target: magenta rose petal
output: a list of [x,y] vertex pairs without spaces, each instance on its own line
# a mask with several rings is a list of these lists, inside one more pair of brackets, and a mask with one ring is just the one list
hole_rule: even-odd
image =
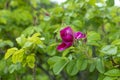
[[60,51],[62,51],[71,46],[72,46],[72,42],[67,42],[69,43],[62,42],[61,44],[57,46],[57,50]]
[[75,32],[74,35],[75,39],[85,38],[87,36],[81,32]]
[[81,32],[73,32],[73,29],[72,31],[71,27],[68,26],[64,28],[65,29],[60,30],[60,35],[62,39],[62,43],[57,46],[57,50],[60,51],[62,51],[68,48],[73,45],[75,39],[85,38],[86,36],[86,34],[84,34]]
[[68,26],[68,27],[65,28],[60,31],[60,35],[63,41],[66,42],[73,42],[74,38],[72,29]]

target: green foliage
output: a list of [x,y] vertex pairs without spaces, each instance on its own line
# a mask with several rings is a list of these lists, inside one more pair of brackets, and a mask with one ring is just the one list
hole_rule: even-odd
[[[26,38],[23,34],[19,37],[16,39],[17,43],[21,46],[21,49],[18,50],[17,48],[12,48],[8,49],[6,53],[5,54],[5,59],[7,59],[12,56],[12,61],[14,64],[18,63],[22,63],[24,67],[26,65],[27,65],[31,68],[34,68],[35,64],[35,53],[31,53],[34,51],[32,50],[37,50],[34,48],[41,46],[43,48],[44,45],[39,37],[40,35],[40,33],[36,33],[34,34],[30,37]],[[12,72],[15,70],[10,71]],[[31,49],[31,51],[28,50]]]
[[110,76],[120,76],[120,70],[118,69],[112,69],[104,73],[105,75]]
[[86,42],[90,45],[94,45],[99,46],[98,41],[99,43],[100,38],[100,34],[92,31],[87,33],[88,34],[87,37],[88,41]]
[[107,0],[106,2],[107,6],[113,6],[114,4],[114,0]]
[[[114,0],[67,0],[63,3],[59,5],[55,3],[50,2],[49,0],[0,0],[0,80],[57,80],[119,80],[120,76],[120,19],[120,7],[114,6]],[[86,34],[86,38],[84,39],[75,40],[74,44],[72,46],[61,52],[57,51],[57,45],[59,45],[61,41],[61,37],[59,31],[66,26],[70,26],[75,32],[80,31]]]
[[78,67],[81,67],[77,65],[77,61],[75,60],[73,60],[69,62],[66,68],[67,71],[69,75],[72,75],[70,76],[77,74],[79,70]]
[[101,73],[104,73],[105,71],[104,64],[103,60],[98,58],[96,61],[96,66],[97,70]]
[[56,56],[53,57],[48,59],[48,63],[50,66],[52,68],[54,64],[58,62],[61,58],[62,57]]
[[22,62],[23,61],[24,51],[25,50],[21,49],[16,51],[15,51],[12,56],[12,61],[13,63]]
[[59,61],[54,64],[53,68],[53,72],[57,75],[61,72],[66,65],[67,65],[68,61],[67,59],[60,59]]
[[19,49],[16,48],[10,48],[12,49],[8,49],[5,55],[5,59],[7,59],[12,55]]
[[26,61],[28,65],[30,68],[34,68],[35,64],[35,58],[34,54],[30,54],[32,55],[27,56]]
[[116,55],[117,53],[117,46],[107,45],[106,46],[102,48],[101,52],[107,55]]
[[111,77],[107,77],[109,76],[106,77],[102,80],[115,80],[117,78]]
[[9,40],[0,40],[0,48],[4,47],[8,45],[8,46],[13,47],[13,42]]

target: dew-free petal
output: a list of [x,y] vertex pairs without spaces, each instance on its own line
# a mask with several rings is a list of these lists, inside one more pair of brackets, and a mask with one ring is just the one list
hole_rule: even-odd
[[85,38],[86,36],[86,34],[84,34],[81,32],[75,32],[74,35],[75,39]]
[[71,45],[72,47],[72,42],[66,42],[68,43],[62,42],[61,44],[57,46],[57,50],[60,51],[66,50],[65,49],[70,47]]
[[69,26],[65,28],[60,31],[60,35],[63,41],[66,42],[73,42],[74,38],[73,32],[71,28]]
[[57,46],[57,50],[60,51],[62,51],[68,48],[73,45],[75,39],[85,38],[86,36],[86,34],[84,34],[81,32],[73,32],[73,30],[68,26],[60,31],[60,35],[62,39],[62,43]]

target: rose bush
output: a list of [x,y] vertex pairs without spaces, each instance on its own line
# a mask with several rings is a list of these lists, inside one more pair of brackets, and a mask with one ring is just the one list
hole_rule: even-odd
[[120,76],[120,18],[120,7],[114,5],[114,0],[67,0],[63,3],[59,5],[48,0],[0,0],[0,80],[119,80]]

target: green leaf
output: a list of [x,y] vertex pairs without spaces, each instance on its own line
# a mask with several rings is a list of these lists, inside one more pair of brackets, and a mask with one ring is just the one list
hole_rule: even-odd
[[25,36],[29,36],[33,34],[34,32],[34,27],[32,26],[30,27],[28,27],[21,33]]
[[30,68],[34,68],[35,64],[35,56],[33,52],[32,54],[28,55],[26,59],[26,61],[28,65]]
[[104,73],[104,75],[111,76],[120,76],[120,69],[113,69],[111,70],[110,70]]
[[107,45],[103,47],[101,51],[103,53],[107,55],[116,55],[117,53],[117,47],[112,45]]
[[103,80],[116,80],[114,77],[110,77],[106,76]]
[[58,56],[54,56],[54,57],[48,59],[48,63],[50,66],[50,68],[52,68],[54,64],[60,60],[62,58]]
[[64,50],[62,54],[63,57],[64,55],[64,57],[69,53],[70,49],[69,47],[68,49]]
[[4,17],[0,17],[0,23],[5,24],[7,23],[7,21]]
[[81,71],[86,69],[87,67],[88,61],[87,60],[83,60],[83,61],[80,68]]
[[[76,64],[78,68],[78,70],[81,70],[82,67],[81,66],[83,65],[83,62],[84,62],[84,58],[81,57],[77,59]],[[72,57],[72,56],[71,56]],[[72,58],[71,59],[72,59]]]
[[95,5],[96,1],[97,0],[89,0],[89,4],[94,5]]
[[11,64],[8,69],[9,69],[9,72],[12,73],[16,70],[16,64]]
[[38,1],[36,0],[31,0],[30,2],[34,8],[37,8],[37,5]]
[[96,41],[101,39],[100,36],[100,34],[96,32],[92,31],[90,32],[88,32],[87,39],[90,40],[96,40]]
[[108,6],[114,6],[114,0],[106,0],[107,7]]
[[19,63],[15,64],[11,64],[8,68],[9,72],[12,73],[21,69],[21,64]]
[[37,37],[41,35],[40,33],[36,33],[31,36],[33,37]]
[[44,16],[44,20],[47,21],[51,20],[50,19],[50,16]]
[[22,49],[18,50],[12,55],[12,61],[13,63],[22,62],[23,60],[24,55],[23,57],[24,54],[24,50]]
[[96,32],[91,31],[91,32],[86,33],[88,34],[87,37],[87,44],[92,45],[94,45],[99,46],[98,42],[101,38],[100,39],[100,34]]
[[28,38],[28,41],[32,42],[32,43],[36,44],[40,45],[38,44],[43,44],[39,37],[37,36],[40,36],[40,33],[36,33],[34,34],[33,35],[33,36]]
[[8,44],[10,47],[14,47],[12,46],[14,45],[12,41],[8,40],[0,40],[0,48],[3,47],[7,46]]
[[120,39],[117,39],[113,41],[112,44],[115,45],[120,45]]
[[94,71],[96,66],[94,62],[91,64],[90,65],[89,71],[92,72]]
[[10,50],[9,48],[5,54],[5,59],[7,59],[12,55],[19,49],[16,48],[10,48]]
[[83,27],[83,22],[79,20],[75,20],[71,23],[74,25],[81,28]]
[[21,46],[23,46],[25,44],[26,40],[25,36],[23,35],[22,35],[16,39],[17,43]]
[[96,66],[97,70],[101,73],[104,73],[105,69],[104,68],[104,64],[102,60],[98,58],[97,60],[96,58]]
[[8,40],[4,41],[5,44],[11,46],[9,47],[13,47],[13,45],[14,45],[12,41]]
[[75,60],[73,60],[69,62],[66,68],[68,73],[68,74],[72,76],[77,74],[79,70],[77,65],[77,61]]
[[[1,9],[0,12],[0,24],[7,24],[9,19],[9,17],[11,14],[10,10]],[[1,3],[0,1],[1,4],[5,4],[3,3]]]
[[0,62],[0,75],[3,74],[6,67],[6,63],[5,65],[6,61],[3,59],[1,59]]
[[118,52],[117,57],[120,57],[120,53],[119,54]]
[[53,72],[57,75],[61,72],[66,65],[67,65],[68,61],[67,59],[62,59],[60,60],[54,64],[53,68]]
[[103,74],[99,74],[98,79],[96,80],[103,80],[105,76]]
[[54,43],[48,46],[47,47],[46,52],[47,50],[47,54],[51,56],[55,55],[56,51],[56,43]]
[[27,48],[32,46],[33,43],[29,41],[26,41],[23,47],[23,48]]

